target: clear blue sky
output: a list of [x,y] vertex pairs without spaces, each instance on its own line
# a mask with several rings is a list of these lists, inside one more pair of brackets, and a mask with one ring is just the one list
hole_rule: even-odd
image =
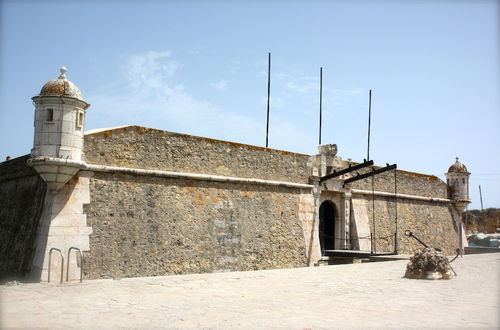
[[479,208],[478,184],[482,187],[485,207],[500,207],[500,194],[499,1],[254,1],[250,2],[206,1],[5,1],[1,3],[0,31],[0,158],[29,154],[33,139],[33,107],[30,98],[36,95],[46,81],[56,78],[62,65],[68,68],[68,78],[78,85],[91,106],[87,115],[86,129],[132,124],[256,145],[264,145],[267,84],[267,53],[272,52],[270,147],[311,154],[316,153],[318,140],[319,68],[324,70],[323,143],[337,143],[340,157],[361,161],[366,155],[368,90],[373,89],[372,148],[370,154],[377,164],[396,163],[402,169],[436,175],[442,178],[457,155],[471,173],[471,208]]

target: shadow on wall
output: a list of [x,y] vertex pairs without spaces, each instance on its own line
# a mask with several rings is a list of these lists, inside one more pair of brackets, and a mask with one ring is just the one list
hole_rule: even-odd
[[25,164],[30,155],[27,155],[0,163],[0,229],[0,274],[0,283],[13,280],[22,281],[34,280],[30,277],[35,250],[35,243],[41,220],[44,203],[47,192],[47,185],[34,170]]

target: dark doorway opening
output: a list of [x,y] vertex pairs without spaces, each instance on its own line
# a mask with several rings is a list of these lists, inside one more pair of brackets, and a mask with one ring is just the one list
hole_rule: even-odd
[[319,214],[319,233],[320,245],[322,253],[326,250],[335,250],[335,205],[330,201],[325,201],[320,205]]

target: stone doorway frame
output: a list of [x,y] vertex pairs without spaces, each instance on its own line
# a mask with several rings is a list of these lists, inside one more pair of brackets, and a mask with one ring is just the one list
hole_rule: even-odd
[[[322,202],[319,207],[319,221],[318,236],[320,245],[321,255],[324,255],[324,250],[331,250],[335,249],[337,241],[336,233],[337,233],[338,212],[335,203],[332,201],[327,199]],[[328,226],[330,230],[327,230]]]
[[319,230],[320,228],[320,212],[319,212],[321,205],[326,202],[330,202],[333,206],[335,214],[334,218],[335,222],[334,233],[335,233],[334,248],[336,250],[341,249],[345,249],[345,240],[344,240],[346,233],[346,220],[344,206],[345,194],[341,192],[331,191],[327,190],[323,190],[320,195],[317,206],[317,225],[316,229],[318,242],[318,249],[319,255],[323,255],[322,247],[320,244],[321,239]]

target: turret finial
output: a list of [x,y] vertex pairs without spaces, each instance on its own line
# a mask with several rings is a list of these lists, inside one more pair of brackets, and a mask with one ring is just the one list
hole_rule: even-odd
[[66,79],[66,76],[67,68],[64,66],[63,65],[60,69],[61,75],[60,74],[59,79]]

